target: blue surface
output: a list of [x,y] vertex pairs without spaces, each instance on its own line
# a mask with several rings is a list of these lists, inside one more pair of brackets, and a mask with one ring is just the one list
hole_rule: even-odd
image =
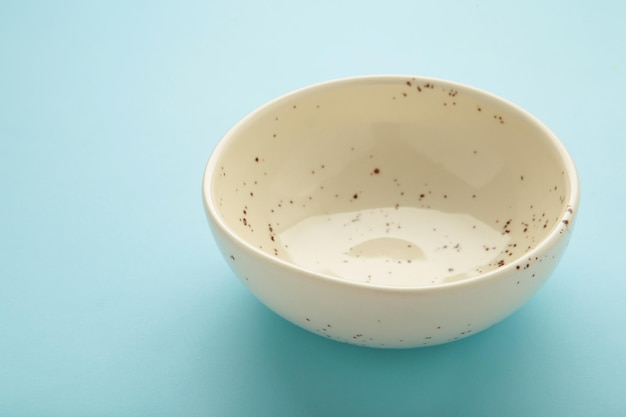
[[[2,1],[0,14],[0,416],[26,416],[621,416],[626,415],[626,274],[623,261],[626,194],[626,46],[626,2],[507,2],[478,0],[470,2],[439,1],[333,2],[147,2],[62,2]],[[229,127],[257,106],[292,89],[339,77],[383,73],[413,74],[445,78],[483,88],[519,104],[544,121],[563,140],[579,167],[583,193],[577,226],[567,254],[549,282],[523,309],[488,331],[456,343],[418,350],[384,351],[339,344],[308,333],[280,319],[255,300],[234,277],[218,253],[205,220],[200,195],[201,175],[211,150]]]

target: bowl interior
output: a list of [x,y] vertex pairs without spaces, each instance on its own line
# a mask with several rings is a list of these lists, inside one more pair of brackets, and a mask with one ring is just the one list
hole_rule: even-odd
[[425,286],[466,279],[518,261],[560,226],[565,213],[571,209],[572,187],[571,169],[557,140],[543,125],[516,107],[493,96],[471,88],[442,81],[405,77],[381,77],[335,82],[301,90],[274,101],[251,114],[229,132],[214,153],[207,169],[210,205],[216,218],[234,235],[250,247],[304,269],[347,280],[384,286]]

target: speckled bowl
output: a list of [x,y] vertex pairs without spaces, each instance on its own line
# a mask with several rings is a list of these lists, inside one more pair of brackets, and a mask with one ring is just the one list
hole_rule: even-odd
[[344,79],[312,86],[278,98],[251,113],[230,130],[214,150],[206,168],[203,185],[204,203],[214,237],[227,262],[248,289],[277,314],[308,330],[334,340],[375,347],[415,347],[445,343],[477,333],[508,316],[528,300],[548,278],[567,246],[578,204],[579,188],[575,165],[559,140],[538,120],[513,104],[474,88],[442,80],[404,76],[381,76]]

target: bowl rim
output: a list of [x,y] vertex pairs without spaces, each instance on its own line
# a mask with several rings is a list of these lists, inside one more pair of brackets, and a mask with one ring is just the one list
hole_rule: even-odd
[[[215,227],[234,242],[257,257],[279,265],[298,274],[304,274],[330,283],[368,290],[410,293],[423,293],[475,285],[517,272],[516,265],[520,259],[534,258],[554,246],[564,236],[561,224],[565,223],[570,230],[577,213],[580,201],[580,180],[574,161],[563,143],[543,122],[523,108],[501,97],[487,91],[462,83],[441,78],[414,75],[392,74],[380,74],[345,77],[311,84],[283,94],[257,107],[234,124],[218,141],[210,155],[204,170],[202,182],[202,197],[206,214]],[[566,209],[547,235],[530,250],[499,268],[457,281],[437,283],[430,285],[403,286],[375,284],[357,282],[304,268],[299,265],[271,255],[252,245],[235,233],[231,229],[221,218],[217,207],[211,196],[212,181],[218,170],[217,165],[218,159],[241,128],[261,113],[284,100],[309,92],[322,89],[332,88],[337,85],[358,84],[362,85],[400,82],[405,80],[441,84],[454,89],[462,89],[487,98],[516,112],[537,128],[558,154],[564,166],[566,179],[569,183],[569,196],[561,205]]]

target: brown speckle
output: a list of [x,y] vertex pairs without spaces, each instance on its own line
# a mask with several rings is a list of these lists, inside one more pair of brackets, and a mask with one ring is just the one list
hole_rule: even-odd
[[412,83],[410,81],[406,81],[406,85],[411,86],[412,86]]
[[232,255],[229,256],[231,260],[235,261],[235,259],[234,255],[230,254]]

